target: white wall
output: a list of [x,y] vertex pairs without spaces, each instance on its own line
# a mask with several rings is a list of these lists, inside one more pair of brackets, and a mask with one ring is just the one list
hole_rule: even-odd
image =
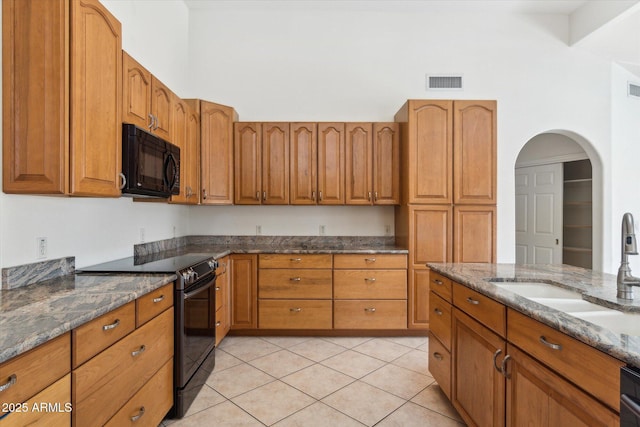
[[[112,199],[53,197],[14,195],[0,193],[0,266],[4,267],[36,262],[36,237],[48,237],[48,259],[70,256],[76,256],[76,266],[83,266],[120,257],[133,255],[133,243],[140,243],[140,228],[145,228],[145,241],[169,238],[174,235],[173,226],[177,236],[188,234],[188,208],[180,206],[170,206],[154,203],[133,203],[130,198]],[[142,2],[133,0],[102,0],[105,4],[123,24],[123,47],[178,93],[186,86],[187,77],[184,66],[187,61],[187,9],[183,1]]]
[[[243,120],[317,120],[366,121],[389,120],[407,98],[496,99],[498,104],[498,262],[515,261],[514,165],[521,147],[534,136],[549,131],[567,130],[593,145],[590,155],[599,156],[604,164],[602,180],[604,188],[611,189],[611,127],[610,64],[589,53],[567,45],[568,19],[564,16],[458,13],[430,8],[430,2],[331,2],[221,1],[200,3],[204,8],[190,13],[190,54],[191,91],[204,98],[234,106]],[[425,73],[464,73],[464,91],[425,91]],[[207,213],[194,215],[192,210],[191,229],[203,229]],[[604,191],[603,218],[606,222],[611,216],[610,191]],[[611,245],[609,227],[602,233],[606,248]],[[253,224],[260,220],[261,211],[256,210],[249,222]],[[283,212],[282,224],[295,216]],[[640,180],[640,168],[631,172]]]
[[[612,220],[608,225],[611,230],[612,239],[608,248],[612,254],[612,261],[608,268],[612,271],[616,271],[620,263],[621,253],[621,222],[624,212],[631,212],[634,216],[637,236],[640,240],[640,192],[638,184],[640,180],[640,98],[627,96],[627,82],[631,81],[640,84],[639,78],[620,66],[613,64],[611,85],[612,99],[612,140],[614,144],[612,163],[612,174],[613,184],[611,188],[612,196]],[[630,265],[634,276],[640,276],[640,256],[629,256]]]

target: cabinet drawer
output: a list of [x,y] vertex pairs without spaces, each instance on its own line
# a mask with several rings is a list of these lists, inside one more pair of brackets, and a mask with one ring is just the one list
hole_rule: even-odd
[[133,426],[158,426],[173,404],[173,359],[170,359],[109,421],[106,426],[110,427]]
[[332,269],[332,254],[259,254],[259,268],[323,268]]
[[432,291],[430,294],[429,306],[431,311],[430,316],[430,328],[431,334],[436,336],[445,348],[450,351],[451,349],[451,340],[452,320],[451,305]]
[[75,368],[84,363],[98,353],[111,345],[134,330],[135,328],[136,309],[134,300],[129,303],[93,320],[77,328],[72,331],[72,367]]
[[403,254],[338,254],[334,256],[334,268],[337,269],[407,269],[407,256]]
[[228,307],[223,305],[220,309],[216,311],[216,315],[215,331],[216,341],[215,345],[218,346],[220,342],[224,339],[230,328],[228,317]]
[[406,299],[407,295],[407,274],[406,270],[336,270],[334,273],[334,294],[336,299]]
[[430,279],[429,288],[445,300],[450,303],[452,303],[452,281],[448,278],[437,273],[433,271],[430,271]]
[[428,365],[429,371],[447,397],[451,400],[451,355],[449,351],[433,334],[430,334],[429,343],[429,348]]
[[259,273],[258,284],[259,298],[274,298],[327,299],[332,298],[332,270],[328,269],[261,269]]
[[173,305],[174,284],[170,283],[137,299],[136,302],[136,327],[139,327],[165,310]]
[[[2,427],[18,427],[29,426],[50,427],[71,426],[71,375],[67,374],[62,378],[43,390],[25,403],[27,410],[23,412],[13,412],[1,420]],[[0,411],[0,416],[5,414]],[[47,405],[44,408],[39,405]],[[40,411],[33,408],[40,408]]]
[[173,330],[174,324],[173,307],[150,321],[93,358],[72,372],[73,422],[76,426],[85,426],[102,425],[128,401],[130,397],[142,387],[162,365],[173,356]]
[[478,321],[504,338],[506,335],[506,309],[504,305],[475,291],[457,283],[453,282],[453,301],[454,305]]
[[336,300],[334,303],[334,325],[335,329],[406,329],[407,325],[407,304],[406,300],[356,300],[352,301]]
[[15,379],[14,384],[0,393],[0,403],[20,403],[24,402],[62,377],[70,371],[69,363],[71,350],[70,339],[70,334],[66,333],[4,363],[0,364],[0,385],[4,384],[11,378]]
[[574,383],[612,408],[619,412],[620,388],[620,368],[624,363],[606,354],[520,313],[509,308],[507,337],[510,342]]
[[264,329],[331,329],[332,325],[332,305],[331,301],[321,300],[260,300],[258,309],[259,317],[259,328]]

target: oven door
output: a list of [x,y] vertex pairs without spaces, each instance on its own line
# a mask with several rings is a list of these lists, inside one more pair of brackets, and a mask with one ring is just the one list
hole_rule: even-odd
[[182,295],[177,295],[182,310],[177,311],[182,314],[176,320],[176,387],[183,388],[200,366],[204,360],[214,348],[215,344],[215,287],[216,275],[196,283],[183,291],[176,291]]

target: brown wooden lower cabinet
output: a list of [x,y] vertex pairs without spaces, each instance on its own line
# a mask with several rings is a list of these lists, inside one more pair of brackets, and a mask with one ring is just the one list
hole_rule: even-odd
[[406,300],[336,300],[334,303],[334,329],[406,329]]
[[257,300],[257,255],[251,254],[234,254],[230,256],[229,268],[231,287],[231,297],[230,301],[231,309],[231,320],[230,329],[256,329],[258,325]]
[[508,344],[507,353],[510,357],[508,364],[506,419],[506,426],[511,427],[531,425],[532,420],[536,420],[536,425],[583,427],[604,426],[618,426],[619,422],[618,415],[597,400],[546,367],[513,345]]
[[332,325],[332,300],[259,300],[259,324],[261,329],[331,329]]
[[[23,406],[20,406],[26,410],[17,410],[2,419],[2,427],[8,427],[39,426],[50,427],[71,426],[71,375],[67,374],[59,380],[25,402]],[[3,403],[8,402],[4,399],[1,399]]]
[[[608,355],[535,320],[479,293],[432,271],[430,280],[435,284],[431,293],[431,307],[443,314],[432,312],[429,357],[429,370],[450,400],[466,424],[472,426],[505,426],[513,427],[525,425],[548,426],[617,426],[619,422],[619,369],[624,363]],[[447,305],[453,302],[451,321],[447,320]],[[444,344],[450,334],[451,348]]]
[[504,426],[505,418],[505,379],[501,372],[494,368],[494,354],[506,354],[506,344],[505,340],[461,311],[454,308],[453,320],[452,369],[452,384],[451,401],[465,422],[469,425],[496,427]]

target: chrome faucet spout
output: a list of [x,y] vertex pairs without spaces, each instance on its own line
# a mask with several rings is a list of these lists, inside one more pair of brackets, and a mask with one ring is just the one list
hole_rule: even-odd
[[621,235],[621,264],[618,271],[617,280],[617,298],[631,300],[633,299],[633,286],[640,286],[640,278],[634,277],[631,273],[628,261],[628,255],[638,255],[637,244],[634,229],[634,221],[631,213],[625,213],[622,220]]

